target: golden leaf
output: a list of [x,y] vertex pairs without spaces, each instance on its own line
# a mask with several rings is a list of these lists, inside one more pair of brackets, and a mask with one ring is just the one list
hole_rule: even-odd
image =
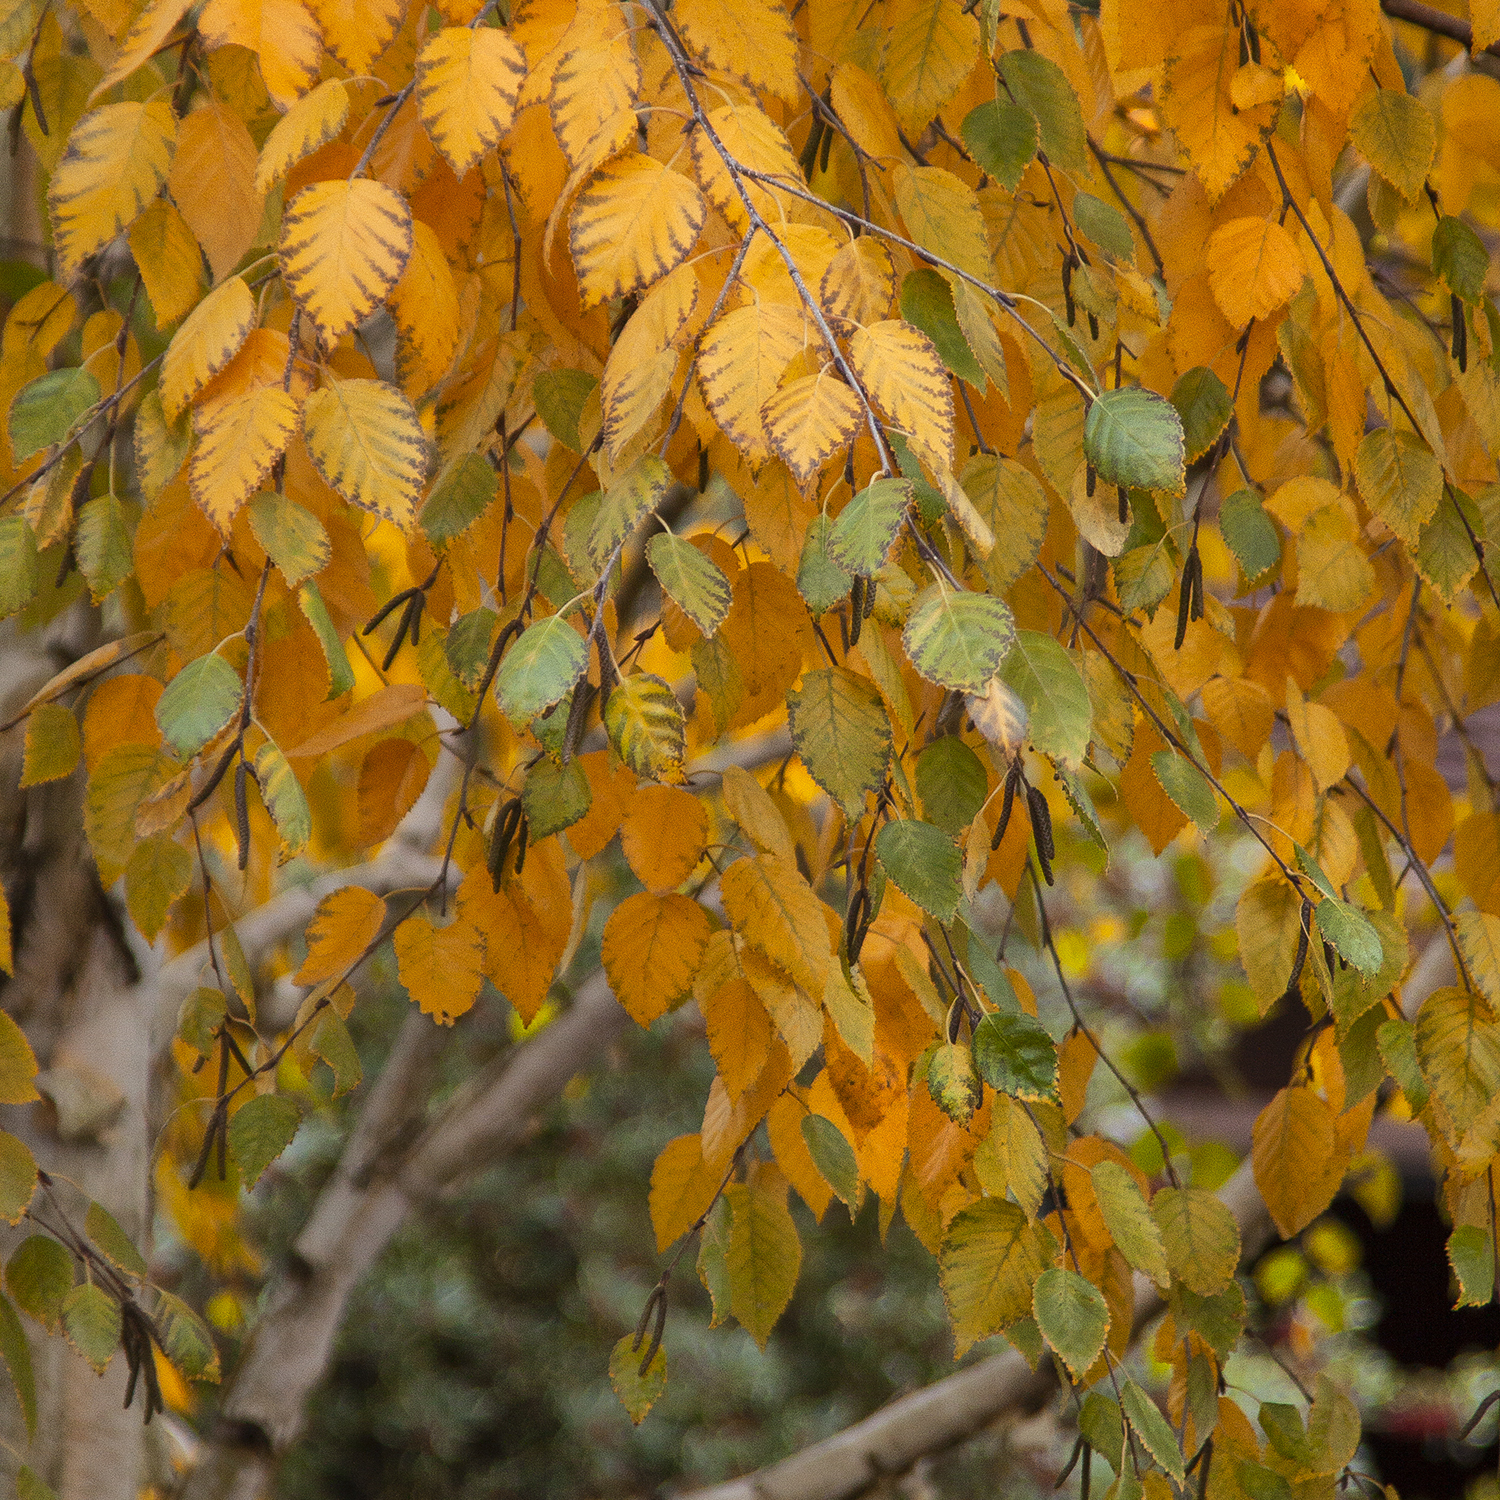
[[704,1161],[701,1136],[694,1134],[675,1137],[662,1149],[652,1169],[648,1203],[659,1250],[664,1251],[691,1228],[712,1205],[718,1190],[722,1174],[711,1172]]
[[298,985],[314,985],[343,976],[380,934],[386,914],[386,902],[364,887],[349,885],[336,890],[321,900],[306,930],[307,954],[293,978]]
[[858,429],[864,412],[855,393],[831,369],[790,381],[763,404],[761,415],[769,444],[803,486],[808,486],[828,460],[851,443]]
[[400,981],[424,1014],[431,1014],[439,1024],[450,1025],[473,1006],[482,981],[483,937],[478,927],[461,915],[447,927],[437,928],[425,911],[416,911],[394,930],[393,941]]
[[[709,121],[725,151],[742,167],[783,180],[793,189],[804,190],[796,156],[782,130],[753,102],[726,104],[709,112]],[[750,217],[740,190],[741,186],[758,213],[776,229],[798,202],[788,195],[776,193],[774,185],[731,176],[718,150],[705,131],[695,131],[689,142],[695,173],[709,201],[740,234],[749,229]]]
[[165,354],[160,387],[163,408],[169,421],[175,421],[191,399],[232,359],[248,337],[255,319],[255,302],[243,279],[231,278],[204,298],[180,326]]
[[89,96],[90,104],[101,94],[122,81],[157,54],[192,5],[192,0],[151,0],[136,15],[113,63]]
[[736,931],[810,995],[821,996],[831,953],[823,905],[797,869],[770,853],[735,861],[724,874],[721,887],[725,910]]
[[1293,236],[1274,220],[1249,217],[1232,219],[1215,230],[1206,246],[1209,281],[1214,299],[1230,324],[1238,330],[1252,319],[1266,318],[1296,293],[1308,273]]
[[1297,1086],[1281,1090],[1258,1115],[1253,1132],[1252,1160],[1256,1184],[1283,1238],[1290,1239],[1328,1206],[1341,1183],[1348,1155],[1339,1149],[1333,1108],[1309,1088]]
[[316,20],[302,0],[208,0],[198,20],[199,35],[205,48],[211,50],[231,45],[240,45],[255,54],[267,93],[280,109],[289,109],[317,78],[322,52],[322,37]]
[[601,955],[615,997],[638,1024],[646,1027],[690,993],[711,929],[705,910],[689,897],[673,893],[657,895],[642,892],[626,898],[611,913],[602,936]]
[[948,374],[928,336],[901,319],[891,319],[858,329],[850,343],[850,355],[856,375],[863,381],[871,397],[896,428],[904,432],[917,455],[935,471],[951,469],[955,448],[953,403]]
[[798,99],[797,36],[790,17],[779,0],[679,0],[672,12],[673,20],[688,48],[711,64],[791,103]]
[[903,160],[899,122],[879,83],[863,68],[850,61],[841,61],[833,70],[830,81],[832,107],[849,132],[857,146],[879,162]]
[[887,8],[887,33],[880,61],[880,74],[890,101],[908,132],[920,132],[966,79],[980,50],[980,23],[960,0],[894,0]]
[[345,499],[393,522],[403,531],[411,530],[426,471],[427,449],[425,435],[410,403],[399,390],[381,381],[351,380],[335,382],[308,395],[304,410],[304,436],[308,451],[325,482]]
[[763,303],[740,308],[722,317],[707,331],[700,348],[697,373],[706,406],[713,419],[753,465],[760,466],[771,454],[761,414],[762,405],[774,394],[787,365],[804,347],[804,320],[799,312],[778,304]]
[[412,251],[402,275],[390,295],[389,306],[400,337],[396,359],[406,394],[415,401],[441,382],[454,360],[460,336],[460,308],[456,282],[436,231],[420,220],[414,220]]
[[313,0],[313,9],[320,22],[324,41],[329,51],[354,75],[370,73],[372,65],[386,50],[397,35],[407,8],[406,0]]
[[199,428],[199,438],[189,465],[189,485],[194,499],[227,542],[235,512],[254,494],[297,430],[299,405],[295,397],[276,386],[260,386],[215,408],[209,421]]
[[133,223],[126,235],[160,332],[184,317],[198,301],[203,288],[202,252],[198,242],[179,210],[164,198],[157,198]]
[[863,325],[884,320],[896,295],[896,275],[889,251],[873,235],[863,235],[850,241],[839,249],[823,274],[818,287],[819,300],[829,316],[857,325]]
[[168,179],[178,123],[168,103],[124,103],[103,106],[81,119],[70,136],[66,152],[52,176],[47,192],[55,243],[63,275],[71,279],[86,258],[105,247],[140,214]]
[[349,99],[346,85],[338,79],[327,79],[301,97],[274,126],[261,149],[255,177],[256,190],[265,194],[298,162],[335,138],[343,129],[348,117]]
[[285,211],[279,248],[283,278],[325,344],[330,346],[381,305],[401,275],[412,249],[412,220],[406,201],[390,187],[365,179],[316,183],[300,191]]
[[176,151],[168,181],[171,196],[207,255],[215,282],[223,279],[235,268],[257,237],[264,205],[262,192],[255,185],[257,152],[246,126],[229,108],[213,101],[193,111],[179,124]]
[[520,49],[508,34],[497,27],[445,27],[426,42],[417,61],[417,95],[422,122],[433,141],[461,177],[507,134],[514,119],[517,96],[526,68]]
[[680,788],[664,786],[645,786],[638,789],[627,810],[621,828],[621,847],[631,868],[649,891],[660,894],[673,890],[689,877],[703,858],[709,830],[708,818],[703,800]]
[[613,461],[650,419],[669,392],[678,361],[677,344],[684,339],[699,299],[699,283],[691,266],[680,266],[652,288],[616,338],[601,379],[601,403],[605,452]]
[[[581,26],[576,32],[576,44],[561,56],[554,71],[548,105],[554,132],[571,166],[578,168],[594,152],[593,142],[623,116],[630,116],[633,134],[635,100],[641,86],[641,69],[631,44],[631,31],[617,7],[612,5],[595,11],[602,25],[587,34]],[[575,33],[570,30],[569,41],[575,40]]]
[[667,274],[689,255],[706,221],[707,207],[697,185],[667,166],[634,151],[619,157],[598,173],[577,200],[569,219],[571,248],[578,272],[580,294],[586,307],[643,289]]

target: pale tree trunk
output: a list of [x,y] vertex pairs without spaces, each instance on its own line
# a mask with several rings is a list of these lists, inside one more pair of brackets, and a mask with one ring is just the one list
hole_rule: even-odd
[[[0,1124],[25,1139],[42,1169],[58,1180],[58,1201],[76,1213],[81,1193],[104,1204],[142,1251],[149,1250],[149,1097],[152,1058],[141,1011],[136,966],[117,915],[101,889],[82,827],[82,775],[28,791],[17,790],[24,732],[17,727],[0,742],[0,872],[12,909],[15,975],[0,991],[0,1003],[23,1026],[38,1058],[41,1103],[4,1109]],[[38,1431],[29,1451],[18,1408],[5,1381],[6,1439],[65,1500],[132,1500],[147,1478],[147,1445],[139,1408],[124,1410],[125,1365],[118,1357],[102,1378],[58,1337],[49,1338],[28,1321],[37,1379]],[[0,654],[0,712],[12,712],[63,664],[42,642],[7,636]],[[3,1237],[6,1251],[36,1227],[23,1223]],[[16,1461],[5,1452],[0,1472],[10,1477]],[[87,629],[87,620],[74,617],[70,624]]]

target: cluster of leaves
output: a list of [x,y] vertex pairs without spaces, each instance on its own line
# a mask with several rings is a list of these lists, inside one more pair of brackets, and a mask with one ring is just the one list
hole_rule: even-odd
[[[1065,824],[1107,856],[1111,829],[1136,827],[1158,852],[1238,818],[1264,852],[1236,915],[1240,958],[1260,1008],[1299,994],[1318,1025],[1304,1061],[1255,1126],[1255,1178],[1284,1234],[1311,1223],[1335,1194],[1385,1087],[1433,1134],[1466,1298],[1494,1290],[1494,1160],[1500,1148],[1500,811],[1481,755],[1459,800],[1434,767],[1438,736],[1500,693],[1500,604],[1485,550],[1500,536],[1500,313],[1487,291],[1500,84],[1459,64],[1409,84],[1375,0],[1106,0],[1097,13],[1042,0],[1011,13],[955,0],[676,0],[330,4],[95,0],[65,10],[21,0],[3,28],[15,114],[44,167],[55,273],[17,300],[3,327],[5,513],[0,518],[0,610],[36,625],[88,593],[117,637],[49,682],[26,707],[26,786],[87,770],[86,829],[99,868],[146,939],[208,940],[202,981],[181,1012],[182,1089],[212,1102],[171,1129],[182,1178],[256,1180],[298,1129],[295,1078],[326,1063],[340,1092],[357,1082],[348,976],[388,937],[412,1000],[452,1024],[489,982],[532,1023],[601,895],[591,864],[616,835],[641,888],[607,912],[601,958],[619,1002],[643,1026],[692,998],[716,1066],[700,1131],[672,1140],[651,1175],[658,1244],[693,1243],[715,1306],[764,1341],[793,1293],[802,1251],[787,1197],[900,1213],[937,1256],[959,1350],[1001,1329],[1033,1360],[1049,1347],[1087,1396],[1084,1433],[1130,1494],[1211,1461],[1244,1489],[1344,1469],[1358,1435],[1346,1400],[1322,1388],[1308,1418],[1262,1410],[1263,1444],[1218,1387],[1243,1319],[1234,1217],[1163,1154],[1154,1179],[1084,1116],[1094,1066],[1117,1069],[1073,1002],[1044,899]],[[267,1032],[232,921],[273,893],[289,860],[340,865],[392,835],[445,756],[463,769],[446,805],[434,886],[390,898],[354,884],[320,905],[293,976],[307,996],[288,1031]],[[1168,1298],[1157,1350],[1176,1370],[1168,1418],[1117,1367],[1132,1333],[1135,1272]],[[1008,898],[1017,939],[1054,958],[1071,1023],[1055,1036],[982,915],[992,887]],[[641,1416],[664,1378],[665,1277],[613,1362],[620,1395]],[[1459,979],[1404,1014],[1414,924],[1433,916]],[[751,729],[790,757],[772,791],[743,768]],[[743,526],[706,522],[709,480],[738,497]]]

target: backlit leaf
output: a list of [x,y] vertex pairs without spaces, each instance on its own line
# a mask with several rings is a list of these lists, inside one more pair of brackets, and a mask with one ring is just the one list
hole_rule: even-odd
[[303,415],[305,443],[321,476],[343,498],[393,522],[402,530],[411,529],[427,465],[427,441],[411,404],[403,394],[385,382],[366,380],[335,381],[307,396]]
[[255,751],[253,767],[263,800],[281,839],[276,863],[284,863],[303,851],[311,835],[311,814],[307,799],[286,757],[274,743],[268,740]]
[[282,495],[264,492],[255,497],[249,508],[249,520],[253,534],[280,571],[290,587],[323,570],[330,558],[331,548],[327,532],[320,521],[309,511]]
[[809,484],[828,460],[850,444],[862,421],[862,408],[854,392],[830,369],[788,382],[763,404],[761,413],[769,445],[803,486]]
[[255,321],[255,302],[244,280],[233,276],[208,295],[180,325],[164,357],[159,398],[167,421],[174,424],[191,398],[228,364],[244,343]]
[[1418,199],[1436,150],[1436,124],[1427,106],[1401,89],[1378,88],[1367,93],[1349,120],[1351,142],[1377,172],[1410,203]]
[[306,931],[307,954],[295,975],[295,982],[302,985],[312,985],[341,977],[360,958],[381,932],[386,913],[386,905],[383,899],[363,887],[350,884],[322,898]]
[[1152,1214],[1161,1232],[1169,1266],[1173,1275],[1199,1296],[1210,1296],[1222,1290],[1233,1278],[1240,1256],[1240,1233],[1232,1212],[1221,1200],[1203,1189],[1165,1187],[1157,1192],[1151,1204]]
[[602,571],[644,518],[664,497],[672,482],[671,471],[661,459],[651,454],[639,459],[611,484],[601,500],[586,541],[587,553],[596,570]]
[[901,319],[892,319],[859,328],[850,342],[850,356],[856,373],[865,384],[876,406],[906,435],[914,450],[932,467],[946,469],[952,465],[955,450],[953,403],[946,370],[936,349],[928,337]]
[[1134,1178],[1118,1162],[1106,1159],[1090,1168],[1091,1179],[1100,1210],[1111,1237],[1129,1263],[1165,1290],[1169,1279],[1169,1270],[1162,1235]]
[[1208,243],[1209,282],[1215,301],[1229,323],[1238,329],[1253,319],[1265,319],[1297,292],[1307,274],[1300,250],[1291,234],[1273,219],[1246,217],[1229,220],[1214,231]]
[[1444,489],[1442,467],[1419,437],[1384,426],[1367,434],[1360,443],[1354,459],[1355,476],[1365,502],[1412,550],[1417,546],[1421,530],[1436,510]]
[[327,79],[302,96],[274,126],[261,148],[254,184],[258,193],[267,193],[296,163],[336,137],[343,129],[349,110],[348,90],[340,79]]

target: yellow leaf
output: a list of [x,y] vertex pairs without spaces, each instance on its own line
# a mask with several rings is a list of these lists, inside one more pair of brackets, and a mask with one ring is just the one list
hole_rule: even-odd
[[730,766],[724,770],[721,788],[727,812],[741,830],[760,850],[776,856],[788,865],[796,866],[795,845],[785,820],[772,798],[749,772],[738,766]]
[[725,911],[736,931],[810,995],[821,996],[832,951],[822,903],[797,869],[771,853],[737,860],[725,873],[720,885]]
[[179,210],[161,197],[148,206],[129,229],[126,237],[152,307],[159,332],[183,318],[198,301],[203,288],[202,249]]
[[390,310],[400,336],[397,360],[405,393],[414,401],[438,385],[451,367],[460,336],[460,310],[457,286],[437,233],[426,222],[414,220],[412,253],[390,297]]
[[706,221],[707,208],[698,186],[669,167],[635,151],[618,157],[595,176],[578,199],[570,215],[570,243],[578,273],[579,289],[585,307],[639,291],[666,275],[690,253]]
[[356,739],[403,723],[422,710],[427,702],[426,689],[419,684],[399,683],[383,687],[357,703],[338,718],[312,733],[307,739],[288,749],[287,754],[295,758],[319,757]]
[[1189,28],[1170,41],[1161,110],[1212,201],[1218,201],[1230,184],[1247,168],[1274,125],[1279,101],[1269,100],[1241,110],[1231,96],[1240,61],[1240,30],[1234,26],[1201,25]]
[[13,306],[6,320],[0,345],[5,361],[25,364],[28,355],[45,360],[70,330],[78,314],[78,304],[71,292],[51,281],[43,281],[24,294]]
[[1473,980],[1492,1005],[1500,1005],[1500,917],[1484,912],[1460,912],[1455,920],[1459,944]]
[[345,499],[392,522],[405,532],[412,528],[426,470],[426,437],[408,399],[392,386],[373,380],[341,380],[308,395],[304,409],[304,437],[309,452],[324,481]]
[[1241,1242],[1238,1226],[1230,1209],[1215,1195],[1203,1189],[1161,1188],[1152,1199],[1151,1210],[1162,1236],[1169,1267],[1176,1278],[1200,1296],[1212,1296],[1223,1290],[1234,1276],[1240,1257]]
[[1472,26],[1471,51],[1476,55],[1500,40],[1500,0],[1471,0],[1469,10]]
[[956,265],[960,269],[988,281],[994,273],[984,221],[975,189],[942,168],[896,166],[892,178],[895,199],[910,238],[926,250]]
[[963,1209],[950,1224],[939,1255],[943,1292],[954,1329],[956,1357],[962,1357],[975,1342],[996,1333],[1031,1312],[1033,1285],[1051,1259],[1043,1250],[1041,1230],[1031,1225],[1021,1207],[1003,1199],[987,1196]]
[[198,20],[199,34],[204,46],[210,50],[236,44],[254,53],[267,91],[276,106],[287,110],[317,79],[322,51],[322,40],[318,24],[302,0],[208,0]]
[[370,73],[372,65],[388,48],[398,33],[407,8],[406,0],[313,0],[313,8],[321,23],[322,34],[328,50],[354,75]]
[[299,985],[314,985],[341,978],[379,936],[385,920],[386,902],[364,887],[349,885],[341,888],[322,898],[306,930],[307,953],[293,980]]
[[525,73],[525,61],[518,46],[505,31],[492,27],[445,27],[427,40],[415,66],[420,117],[430,136],[460,178],[508,133],[514,119],[518,92]]
[[1414,1034],[1417,1057],[1449,1143],[1462,1155],[1468,1154],[1466,1137],[1473,1134],[1481,1137],[1480,1145],[1491,1151],[1494,1121],[1485,1119],[1487,1106],[1500,1095],[1500,1028],[1487,1001],[1465,990],[1453,987],[1438,990],[1427,998],[1417,1015]]
[[[769,1056],[772,1034],[770,1018],[755,990],[743,976],[735,976],[700,994],[699,1007],[705,1021],[708,1043],[731,1102],[737,1101],[756,1079]],[[721,936],[732,949],[732,939],[725,933],[715,935],[715,940]]]
[[692,267],[679,267],[652,288],[617,336],[602,374],[600,392],[605,452],[613,461],[653,416],[669,392],[678,361],[677,343],[684,339],[699,299],[699,284]]
[[407,203],[398,193],[380,183],[365,178],[314,183],[297,194],[285,212],[279,249],[283,276],[288,288],[314,324],[321,341],[330,347],[381,304],[400,278],[412,248],[412,219]]
[[192,5],[192,0],[151,0],[136,15],[112,65],[95,87],[89,98],[90,104],[101,94],[122,81],[157,54]]
[[732,607],[716,639],[738,668],[742,691],[738,706],[731,717],[732,725],[748,724],[779,707],[803,668],[804,646],[813,649],[808,611],[791,579],[769,562],[755,562],[734,579]]
[[817,374],[804,376],[787,383],[763,404],[761,415],[769,444],[805,489],[829,459],[853,442],[864,412],[854,392],[829,368]]
[[1320,704],[1303,699],[1294,678],[1287,678],[1286,709],[1290,728],[1299,753],[1312,771],[1319,793],[1325,792],[1345,775],[1351,762],[1350,750],[1343,726],[1331,710]]
[[1298,585],[1295,603],[1342,613],[1359,609],[1377,585],[1373,568],[1359,544],[1357,526],[1341,505],[1328,505],[1310,515],[1297,541]]
[[935,471],[951,470],[955,448],[953,400],[947,372],[932,342],[917,329],[899,318],[860,328],[850,341],[850,356],[855,371],[875,403],[898,430],[904,432],[917,455]]
[[8,899],[2,886],[0,888],[0,971],[8,975],[13,974],[14,966],[11,919]]
[[697,373],[706,406],[714,421],[757,468],[771,455],[760,410],[776,390],[785,367],[804,346],[803,316],[792,308],[765,302],[744,306],[722,317],[709,329],[700,346]]
[[899,122],[879,83],[863,68],[850,61],[841,61],[834,69],[830,78],[832,108],[844,125],[859,148],[880,162],[899,161],[903,158]]
[[731,1183],[724,1193],[730,1216],[726,1261],[732,1313],[763,1350],[772,1329],[790,1301],[800,1272],[801,1246],[787,1203],[787,1181],[774,1163],[757,1162],[751,1169],[748,1183]]
[[679,0],[672,12],[673,20],[689,49],[714,66],[792,103],[798,99],[797,38],[791,19],[779,0]]
[[896,275],[889,251],[873,235],[863,235],[850,241],[839,249],[823,274],[818,289],[819,301],[830,316],[858,326],[883,320],[890,310],[896,291]]
[[1291,974],[1302,928],[1301,901],[1291,886],[1278,877],[1269,877],[1249,885],[1240,898],[1236,911],[1236,926],[1241,960],[1262,1013],[1285,991]]
[[663,1251],[692,1228],[713,1203],[722,1175],[710,1172],[704,1161],[700,1134],[677,1136],[663,1148],[653,1167],[648,1197],[648,1205],[659,1250]]
[[192,397],[227,365],[246,340],[255,321],[255,300],[241,278],[231,278],[204,298],[179,327],[164,357],[160,387],[162,406],[169,422],[175,422]]
[[257,238],[264,205],[262,192],[256,185],[257,152],[246,125],[224,104],[211,102],[191,112],[178,126],[177,146],[169,178],[169,192],[207,255],[215,282],[221,280],[233,270]]
[[349,99],[345,84],[337,79],[326,79],[299,99],[274,126],[261,148],[255,178],[255,189],[264,195],[298,162],[336,137],[343,129],[348,117]]
[[616,5],[580,7],[580,22],[589,9],[596,26],[581,25],[570,30],[569,39],[577,43],[558,60],[547,105],[555,134],[571,167],[578,169],[591,159],[597,166],[603,158],[597,155],[601,139],[614,139],[621,150],[634,138],[634,104],[641,85],[641,69],[631,42],[631,29]]
[[689,897],[676,894],[655,895],[645,892],[625,898],[611,913],[603,934],[601,956],[616,998],[638,1024],[648,1026],[690,992],[711,930],[705,910]]
[[887,35],[880,59],[880,74],[890,100],[908,133],[920,133],[941,107],[958,91],[980,52],[980,23],[961,0],[893,0],[886,12]]
[[621,847],[631,868],[650,892],[662,893],[674,890],[692,873],[704,856],[709,828],[707,812],[701,799],[678,787],[644,786],[634,795],[621,827]]
[[[40,1097],[32,1082],[38,1071],[36,1059],[28,1039],[8,1012],[0,1011],[0,1103],[15,1105],[32,1102]],[[8,905],[5,929],[9,936]],[[10,966],[8,961],[6,967],[8,973]]]
[[69,139],[67,150],[52,176],[48,191],[55,243],[63,276],[71,279],[87,257],[104,248],[144,210],[168,178],[178,124],[168,103],[126,103],[105,105],[80,120]]
[[166,924],[172,905],[188,890],[194,871],[193,861],[187,850],[165,834],[142,840],[134,850],[124,872],[124,883],[127,909],[140,934],[149,944],[154,942]]
[[34,708],[27,720],[24,756],[20,785],[26,787],[52,781],[71,774],[81,757],[81,738],[77,718],[72,710],[59,704],[49,703]]
[[[515,1009],[522,1022],[529,1025],[540,1012],[567,942],[570,914],[565,885],[559,895],[536,901],[514,879],[497,893],[492,891],[490,879],[482,864],[459,890],[459,912],[471,915],[486,939],[485,974]],[[530,880],[538,849],[533,849],[527,855],[526,876]]]
[[199,438],[189,466],[189,485],[195,501],[227,541],[235,513],[257,490],[298,429],[298,404],[295,397],[275,386],[263,386],[216,406],[209,420],[199,428]]
[[1262,747],[1268,742],[1274,725],[1275,711],[1268,692],[1262,685],[1249,679],[1218,677],[1204,684],[1201,695],[1209,721],[1221,737],[1253,763]]
[[1298,291],[1307,273],[1298,245],[1287,230],[1273,219],[1245,217],[1230,220],[1215,230],[1207,245],[1207,263],[1210,287],[1215,301],[1230,324],[1238,330],[1254,319],[1265,319]]
[[134,823],[136,810],[143,800],[160,789],[183,768],[171,754],[157,745],[137,743],[119,744],[102,756],[92,771],[86,798],[84,824],[102,881],[112,884],[123,872],[137,841]]
[[402,922],[392,934],[400,981],[425,1014],[432,1014],[438,1023],[449,1025],[474,1005],[482,980],[483,937],[477,928],[462,915],[447,927],[436,928],[427,913],[419,910]]
[[1260,1113],[1254,1125],[1252,1157],[1256,1183],[1283,1238],[1291,1238],[1315,1218],[1333,1200],[1347,1164],[1347,1156],[1339,1150],[1332,1107],[1309,1088],[1298,1086],[1282,1089]]
[[1423,102],[1400,89],[1376,88],[1364,97],[1349,121],[1350,141],[1380,175],[1410,203],[1418,200],[1436,151],[1437,131],[1433,115]]
[[[792,188],[805,191],[796,157],[783,131],[753,102],[735,102],[711,110],[708,119],[726,152],[741,166],[786,182]],[[689,142],[694,169],[706,197],[736,231],[743,234],[750,226],[750,216],[740,192],[741,184],[751,203],[767,222],[779,229],[798,202],[789,196],[777,193],[774,184],[732,178],[717,148],[704,131],[696,131]],[[773,246],[768,252],[780,259]]]

